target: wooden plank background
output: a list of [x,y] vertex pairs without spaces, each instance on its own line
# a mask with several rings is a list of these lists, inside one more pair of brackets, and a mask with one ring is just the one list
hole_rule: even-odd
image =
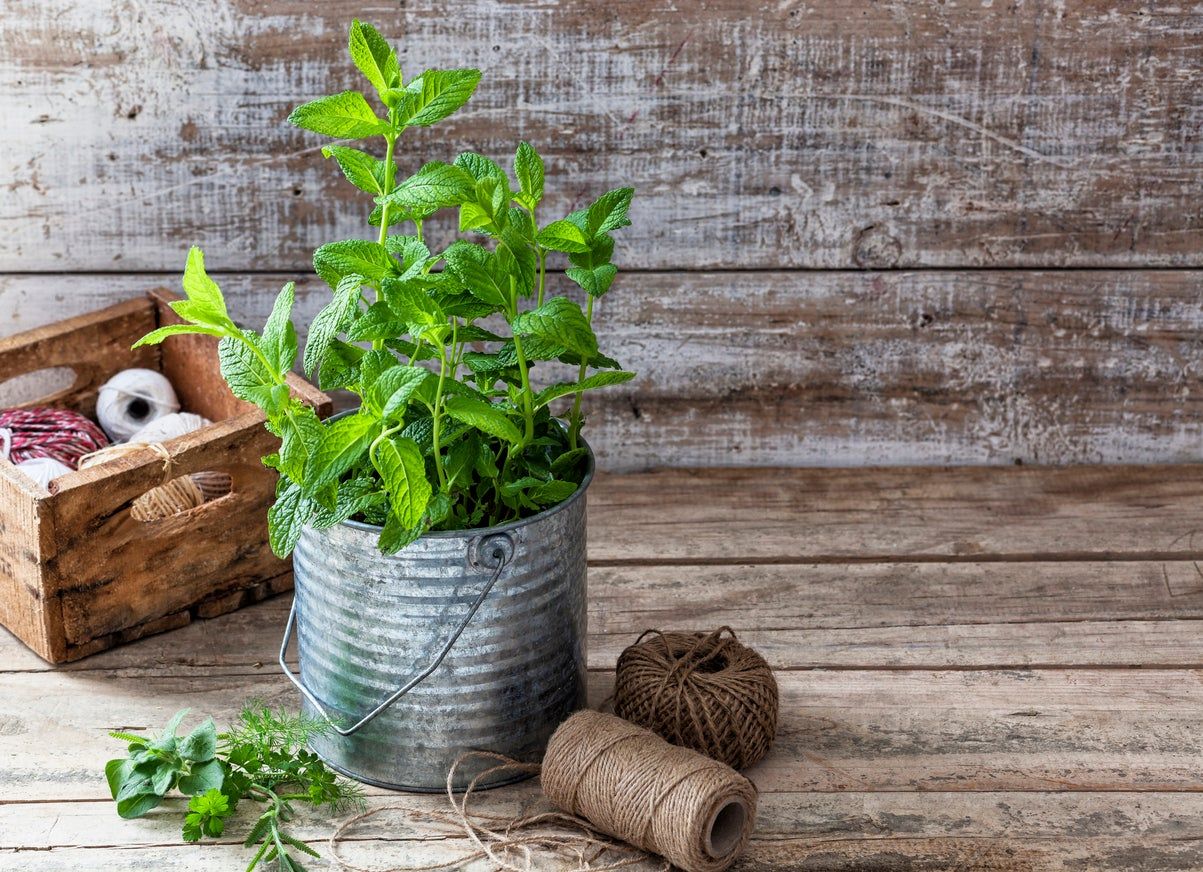
[[[626,470],[669,465],[840,465],[1182,462],[1200,457],[1203,288],[1203,7],[1147,2],[801,2],[631,0],[396,2],[6,0],[0,35],[0,331],[13,332],[174,282],[188,244],[202,244],[247,323],[259,321],[281,281],[306,274],[311,250],[322,242],[366,234],[366,203],[318,153],[321,138],[287,127],[283,118],[297,102],[360,83],[345,54],[345,28],[353,15],[376,22],[402,48],[402,68],[476,65],[486,76],[468,111],[403,141],[402,168],[471,148],[504,159],[522,137],[547,154],[551,190],[546,215],[575,208],[609,186],[635,184],[634,227],[619,235],[624,274],[601,308],[601,330],[623,361],[644,375],[595,403],[592,436],[607,469]],[[327,293],[312,279],[302,284],[301,313],[315,313]]]

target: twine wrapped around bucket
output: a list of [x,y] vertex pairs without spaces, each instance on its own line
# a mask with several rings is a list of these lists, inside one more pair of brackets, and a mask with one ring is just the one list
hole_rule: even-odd
[[653,731],[671,743],[689,748],[741,770],[763,759],[774,739],[778,712],[778,688],[770,667],[760,654],[739,642],[730,626],[707,633],[646,631],[620,655],[616,673],[614,709],[616,715]]
[[[688,872],[724,872],[745,850],[754,824],[757,795],[753,784],[728,766],[667,742],[650,732],[613,716],[593,711],[579,711],[559,726],[550,740],[541,767],[485,752],[470,752],[457,759],[448,776],[447,792],[452,812],[423,809],[391,802],[348,818],[330,837],[330,856],[341,868],[358,872],[410,872],[461,867],[474,860],[487,858],[497,870],[528,872],[541,868],[596,872],[606,872],[646,863],[649,852],[664,858],[662,872],[675,866]],[[364,868],[340,856],[339,846],[349,830],[366,819],[394,809],[431,821],[459,826],[445,835],[467,837],[476,850],[439,863]],[[469,810],[475,784],[505,771],[540,775],[544,795],[562,810],[535,811],[515,819]],[[498,765],[479,774],[458,801],[452,789],[458,766],[473,758],[493,759]],[[556,856],[556,867],[539,867],[536,850]]]

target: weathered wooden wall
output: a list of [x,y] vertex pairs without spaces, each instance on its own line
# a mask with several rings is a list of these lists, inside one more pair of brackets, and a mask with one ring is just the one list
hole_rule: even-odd
[[[287,127],[283,116],[298,102],[358,83],[345,54],[345,28],[353,15],[373,21],[402,45],[402,67],[479,65],[486,77],[467,112],[407,140],[404,167],[472,148],[503,158],[522,137],[547,153],[553,189],[548,211],[574,208],[610,185],[636,185],[635,224],[619,242],[626,271],[602,309],[602,330],[643,379],[614,390],[595,409],[593,437],[610,469],[679,464],[844,464],[1183,461],[1203,456],[1203,329],[1203,6],[1149,2],[795,2],[632,0],[312,3],[295,0],[5,0],[0,31],[0,316],[8,333],[172,281],[189,243],[201,244],[225,279],[240,315],[257,321],[282,280],[306,272],[310,250],[323,241],[365,234],[366,203],[319,154],[319,138]],[[313,280],[303,284],[302,311],[316,312],[325,292]]]

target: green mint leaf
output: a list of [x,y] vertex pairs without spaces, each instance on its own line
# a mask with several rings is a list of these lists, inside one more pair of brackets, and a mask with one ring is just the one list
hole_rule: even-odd
[[349,52],[354,63],[376,90],[382,94],[385,90],[397,87],[401,81],[401,72],[396,54],[379,32],[370,25],[353,19],[349,35]]
[[635,189],[629,187],[612,190],[599,197],[587,210],[586,217],[590,237],[626,226],[631,224],[628,213]]
[[195,729],[178,744],[179,755],[188,761],[201,762],[210,760],[216,755],[217,737],[216,727],[211,717]]
[[591,357],[598,352],[597,340],[580,306],[566,297],[552,297],[535,309],[521,314],[511,323],[515,333],[533,335],[551,343],[560,345],[587,358]]
[[435,378],[434,374],[423,368],[414,366],[400,366],[385,372],[372,386],[373,402],[377,404],[381,410],[381,416],[385,421],[398,420],[403,416],[410,399],[422,384],[429,379]]
[[281,473],[294,480],[299,481],[304,479],[310,458],[317,450],[324,436],[325,430],[313,408],[301,403],[294,403],[286,412],[273,420],[273,425],[281,439],[278,468]]
[[508,179],[503,169],[492,159],[474,152],[463,152],[455,158],[454,165],[463,169],[469,173],[476,182],[488,178],[504,181],[508,188]]
[[386,302],[380,300],[370,306],[353,321],[347,331],[347,337],[351,342],[368,341],[381,341],[391,339],[405,332],[406,328],[404,322],[397,318]]
[[551,465],[551,471],[553,475],[563,477],[567,474],[576,471],[589,455],[588,449],[582,447],[566,451],[554,460]]
[[481,76],[480,71],[475,69],[455,69],[451,70],[427,70],[407,85],[405,97],[397,107],[398,117],[405,126],[428,126],[449,116],[467,102],[475,91]]
[[373,453],[372,461],[381,478],[389,497],[391,509],[390,519],[394,519],[404,530],[412,530],[418,526],[432,495],[432,489],[426,477],[425,463],[418,445],[410,439],[393,437],[379,442]]
[[571,268],[566,271],[566,275],[592,297],[600,297],[608,291],[617,273],[617,268],[610,264],[604,264],[593,269]]
[[424,165],[414,174],[397,185],[393,192],[377,201],[382,205],[387,203],[420,215],[428,215],[439,209],[459,205],[472,195],[475,189],[475,180],[462,168],[450,164],[434,161]]
[[221,762],[214,758],[193,766],[189,774],[181,777],[178,785],[181,792],[187,795],[192,795],[211,790],[220,789],[224,780],[224,772]]
[[285,558],[292,552],[300,536],[302,529],[312,516],[316,508],[315,504],[303,494],[300,485],[281,478],[278,484],[276,500],[268,512],[270,547],[278,557]]
[[445,411],[451,417],[463,423],[516,445],[522,441],[522,433],[514,423],[502,412],[491,404],[466,396],[451,396],[445,402]]
[[380,420],[373,415],[361,413],[340,418],[324,428],[325,434],[321,445],[312,459],[305,484],[305,492],[310,495],[335,482],[362,457],[374,439],[379,435],[381,427]]
[[346,276],[355,275],[362,277],[361,282],[379,282],[382,278],[397,274],[397,266],[385,246],[373,241],[353,239],[328,243],[319,247],[313,254],[313,266],[318,275],[333,288],[337,288]]
[[325,158],[334,157],[347,180],[361,190],[374,195],[385,194],[385,163],[364,152],[350,147],[336,145],[323,147],[322,153]]
[[214,327],[207,327],[188,324],[175,324],[158,328],[137,340],[131,347],[132,350],[145,345],[152,345],[160,343],[170,336],[185,334],[199,334],[215,336],[225,336],[228,331]]
[[507,306],[509,302],[509,291],[508,282],[503,282],[502,277],[494,267],[494,256],[480,246],[460,240],[452,244],[443,254],[448,269],[466,288],[471,294],[487,304],[499,308]]
[[539,232],[536,237],[536,242],[545,248],[557,251],[573,253],[583,253],[589,251],[589,245],[584,232],[577,226],[567,219],[562,219],[553,222]]
[[385,247],[388,252],[400,261],[400,278],[413,278],[423,274],[424,269],[431,258],[430,251],[423,241],[416,236],[404,235],[391,235],[386,237]]
[[426,328],[437,327],[446,327],[446,317],[435,300],[429,296],[422,285],[412,280],[388,279],[381,283],[381,295],[394,314],[408,325],[412,334],[421,334]]
[[[614,240],[612,236],[601,232],[592,238],[589,251],[582,253],[569,253],[569,261],[576,267],[586,269],[592,269],[598,266],[609,264],[612,259],[614,247]],[[580,222],[584,223],[583,216]]]
[[222,375],[234,395],[263,409],[270,415],[277,411],[278,397],[275,391],[277,384],[275,376],[247,343],[258,345],[258,339],[252,331],[242,331],[246,342],[230,336],[222,339],[218,346],[218,357]]
[[319,371],[332,342],[341,331],[346,327],[357,310],[360,297],[360,288],[363,283],[363,276],[352,274],[341,279],[336,287],[333,300],[320,310],[311,323],[304,354],[304,367],[306,374],[311,376],[315,369]]
[[543,160],[529,143],[524,141],[519,144],[515,156],[515,173],[521,186],[522,200],[523,204],[531,210],[535,209],[542,200],[544,195],[544,164]]
[[317,133],[341,139],[351,138],[356,139],[391,133],[391,128],[387,123],[378,118],[361,93],[357,91],[345,91],[338,94],[320,98],[297,107],[288,117],[288,121],[295,126]]
[[265,325],[261,339],[262,348],[266,357],[281,374],[291,370],[296,360],[298,345],[295,329],[290,319],[295,297],[295,283],[287,282],[275,300],[272,311]]
[[205,269],[203,251],[194,245],[189,251],[182,281],[182,286],[187,298],[187,302],[194,304],[198,313],[202,310],[211,314],[213,318],[204,320],[193,316],[189,319],[214,326],[233,325],[229,317],[224,299],[219,287],[208,275]]
[[544,507],[555,505],[565,500],[577,491],[578,485],[570,481],[552,480],[541,483],[530,490],[527,495],[537,506]]
[[577,383],[560,383],[554,384],[542,390],[535,396],[534,403],[535,407],[539,408],[560,397],[571,395],[584,391],[625,383],[635,378],[636,374],[632,372],[606,370],[589,376]]

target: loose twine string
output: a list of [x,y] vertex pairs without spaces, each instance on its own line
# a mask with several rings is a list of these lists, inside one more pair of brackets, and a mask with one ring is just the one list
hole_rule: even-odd
[[[565,721],[551,738],[542,765],[520,762],[492,752],[468,752],[455,760],[447,777],[447,794],[452,811],[422,809],[403,803],[390,803],[364,811],[343,822],[329,838],[330,856],[344,869],[354,872],[429,872],[485,859],[504,872],[535,872],[539,857],[549,855],[559,863],[554,868],[579,872],[610,872],[655,860],[659,872],[667,872],[674,864],[690,872],[719,872],[728,868],[745,848],[754,815],[756,792],[753,784],[723,764],[668,743],[644,729],[600,712],[582,711]],[[346,859],[339,850],[349,831],[364,821],[391,810],[457,828],[441,835],[464,835],[476,848],[448,860],[419,865],[363,866]],[[560,809],[537,811],[510,819],[473,810],[469,804],[480,781],[505,773],[539,774],[545,796]],[[738,831],[716,851],[709,836],[718,810],[734,802],[745,811]],[[458,802],[454,791],[455,775],[468,760],[490,760],[498,763],[473,777]]]
[[678,633],[647,630],[620,655],[616,671],[614,711],[620,717],[651,730],[674,744],[689,748],[741,770],[756,763],[766,755],[775,736],[779,702],[777,685],[770,667],[760,654],[739,642],[732,628],[725,626],[708,633]]

